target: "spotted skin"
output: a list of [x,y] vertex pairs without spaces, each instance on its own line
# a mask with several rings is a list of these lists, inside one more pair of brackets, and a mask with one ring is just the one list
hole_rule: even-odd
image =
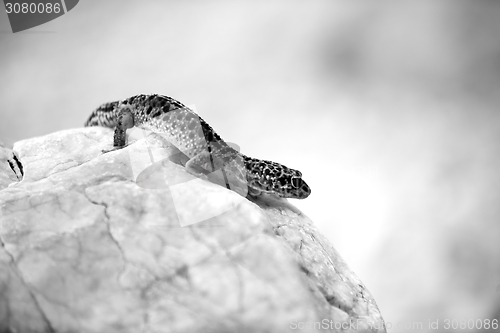
[[193,111],[174,99],[166,96],[153,94],[155,95],[137,95],[123,100],[103,104],[94,111],[86,122],[84,126],[103,126],[115,129],[113,146],[117,149],[122,148],[126,145],[126,130],[135,126],[155,132],[163,136],[189,158],[185,166],[187,171],[195,175],[206,174],[219,170],[222,174],[227,187],[243,195],[245,192],[240,189],[248,189],[248,194],[255,197],[263,193],[285,198],[303,199],[308,197],[311,191],[307,184],[302,180],[302,174],[298,171],[287,167],[279,163],[247,157],[231,147],[200,117]]

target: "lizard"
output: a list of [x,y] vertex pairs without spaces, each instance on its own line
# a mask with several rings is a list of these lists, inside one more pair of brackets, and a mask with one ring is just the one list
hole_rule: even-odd
[[189,173],[196,176],[218,170],[222,170],[227,188],[229,183],[239,188],[246,188],[250,196],[256,197],[262,194],[266,194],[281,198],[289,198],[302,199],[307,198],[311,192],[310,188],[302,178],[302,173],[278,163],[246,156],[230,146],[195,112],[180,102],[170,97],[156,94],[145,95],[141,94],[122,100],[102,104],[92,112],[84,126],[101,126],[114,128],[113,150],[122,148],[126,146],[126,131],[134,126],[154,132],[163,136],[185,155],[188,159],[184,166]]

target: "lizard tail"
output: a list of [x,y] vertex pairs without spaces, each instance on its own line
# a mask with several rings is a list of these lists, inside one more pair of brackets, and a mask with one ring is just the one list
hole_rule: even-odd
[[112,102],[103,104],[93,111],[89,118],[85,123],[84,126],[88,127],[89,126],[101,126],[113,128],[117,125],[118,119],[118,109],[119,101]]

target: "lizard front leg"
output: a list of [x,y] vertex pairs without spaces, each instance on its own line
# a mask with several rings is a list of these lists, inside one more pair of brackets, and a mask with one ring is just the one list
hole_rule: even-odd
[[134,127],[134,117],[133,113],[130,109],[130,107],[121,107],[118,113],[117,120],[117,125],[115,129],[113,146],[116,148],[123,148],[126,144],[126,130]]
[[185,170],[194,176],[199,177],[203,175],[207,175],[216,171],[222,168],[223,164],[220,160],[214,157],[208,150],[204,150],[199,153],[191,158],[185,163]]
[[104,150],[101,152],[105,153],[120,149],[126,147],[126,130],[134,127],[134,117],[133,113],[130,109],[130,107],[120,107],[117,117],[117,124],[115,128],[113,144],[113,148],[109,150]]
[[244,166],[243,158],[239,155],[221,157],[206,150],[204,150],[188,160],[185,166],[186,171],[195,176],[198,177],[205,174],[209,181],[236,192],[244,197],[248,195],[248,190],[245,165]]

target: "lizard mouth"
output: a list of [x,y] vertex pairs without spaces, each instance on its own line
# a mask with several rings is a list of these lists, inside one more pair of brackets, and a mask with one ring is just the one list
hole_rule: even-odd
[[310,187],[307,184],[301,177],[293,176],[295,177],[282,177],[276,178],[267,176],[269,177],[257,177],[250,180],[248,184],[251,189],[258,193],[261,192],[275,195],[284,198],[306,199],[310,195],[311,191]]

